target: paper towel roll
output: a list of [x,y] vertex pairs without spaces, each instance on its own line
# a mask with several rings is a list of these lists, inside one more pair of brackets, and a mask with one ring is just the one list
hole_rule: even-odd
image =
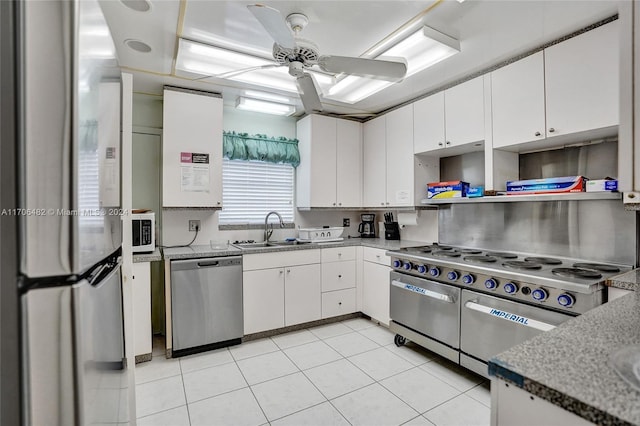
[[413,225],[413,226],[417,225],[418,213],[418,211],[414,212],[409,212],[405,213],[399,212],[397,215],[397,220],[399,225]]

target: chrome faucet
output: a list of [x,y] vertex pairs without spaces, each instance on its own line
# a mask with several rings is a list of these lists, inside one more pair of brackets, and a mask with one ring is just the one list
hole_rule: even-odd
[[268,220],[271,215],[274,214],[278,217],[281,229],[282,227],[283,229],[285,225],[281,216],[278,212],[274,211],[271,211],[266,215],[265,220],[264,239],[268,244],[269,239],[271,236],[273,232],[273,225],[272,225],[270,230],[268,227]]

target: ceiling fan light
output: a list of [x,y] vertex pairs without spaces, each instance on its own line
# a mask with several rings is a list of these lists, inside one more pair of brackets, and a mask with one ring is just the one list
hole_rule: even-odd
[[295,106],[291,105],[270,102],[263,100],[242,97],[238,97],[236,104],[236,108],[242,110],[264,113],[285,116],[289,116],[295,112]]
[[271,93],[254,90],[245,90],[244,93],[247,97],[257,99],[285,104],[291,104],[292,102],[291,98]]
[[351,75],[346,77],[329,89],[326,98],[332,99],[351,104],[358,102],[380,91],[394,83],[388,81],[355,76]]

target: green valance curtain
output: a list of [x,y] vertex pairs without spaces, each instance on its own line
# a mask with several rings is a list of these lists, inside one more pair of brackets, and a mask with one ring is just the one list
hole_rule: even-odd
[[291,164],[294,168],[298,166],[300,162],[300,156],[298,148],[298,140],[281,137],[276,138],[261,134],[251,135],[245,133],[223,132],[223,153],[224,157],[232,160],[251,160],[275,163],[286,163]]

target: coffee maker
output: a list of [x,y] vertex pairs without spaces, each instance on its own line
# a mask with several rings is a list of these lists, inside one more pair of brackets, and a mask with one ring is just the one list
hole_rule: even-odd
[[359,225],[358,230],[361,238],[376,238],[375,225],[375,214],[362,214],[361,217],[362,222]]

